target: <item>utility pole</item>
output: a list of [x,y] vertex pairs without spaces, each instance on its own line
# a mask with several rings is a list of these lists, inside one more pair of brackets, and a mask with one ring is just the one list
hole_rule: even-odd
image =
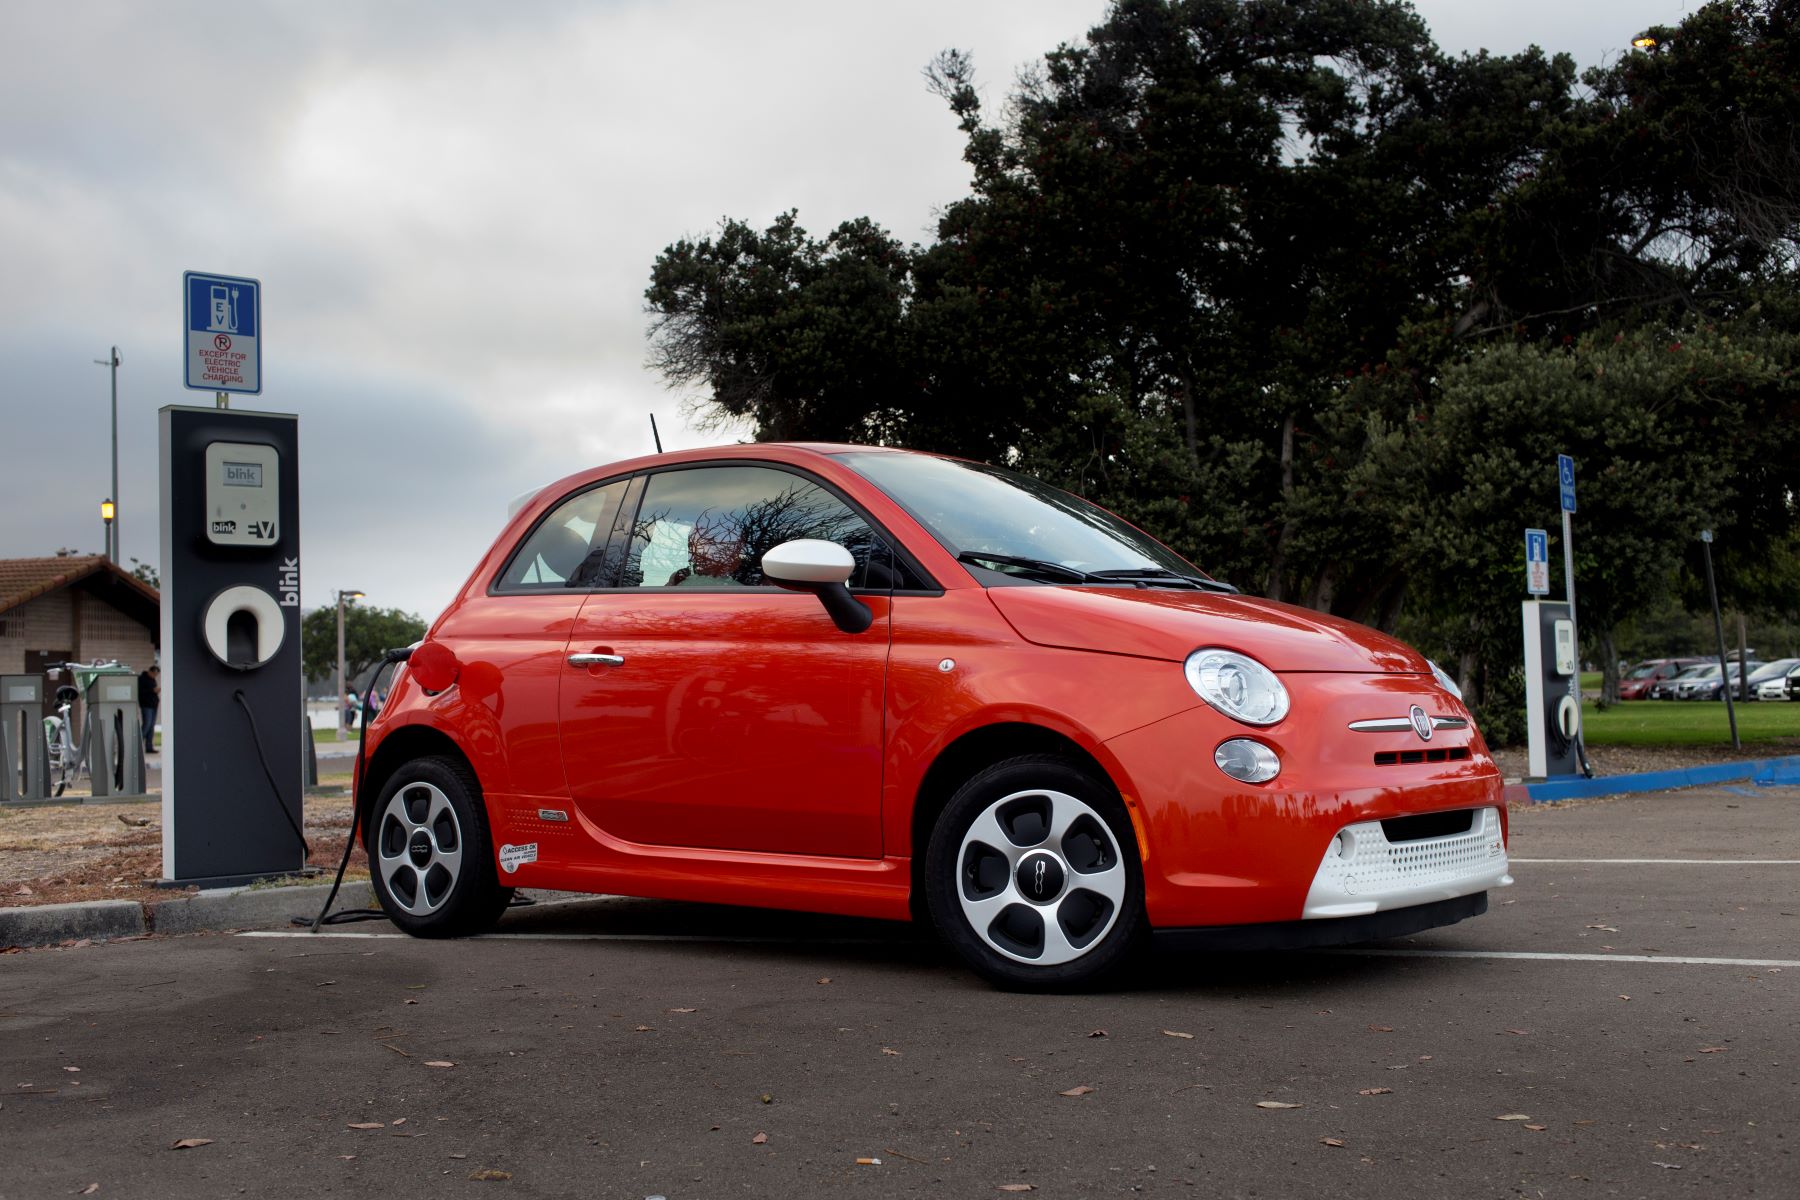
[[1712,564],[1711,547],[1713,540],[1713,531],[1708,529],[1701,531],[1706,575],[1714,618],[1719,663],[1721,668],[1722,694],[1726,707],[1734,750],[1742,748],[1737,726],[1725,646],[1722,622]]
[[111,347],[109,359],[93,360],[96,365],[109,366],[111,375],[111,502],[114,507],[114,514],[109,524],[108,544],[106,548],[107,557],[116,566],[120,561],[120,524],[118,518],[120,492],[118,477],[118,397],[117,374],[122,361],[117,345]]
[[337,719],[336,740],[340,742],[346,740],[346,709],[347,689],[345,657],[345,603],[363,598],[365,593],[359,590],[338,590],[336,595],[337,605]]

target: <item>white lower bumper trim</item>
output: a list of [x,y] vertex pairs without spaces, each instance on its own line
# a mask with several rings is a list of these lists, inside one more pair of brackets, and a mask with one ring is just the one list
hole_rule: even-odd
[[1379,820],[1360,822],[1344,827],[1328,846],[1308,894],[1302,917],[1308,919],[1356,916],[1464,896],[1512,884],[1497,808],[1480,809],[1469,831],[1415,841],[1389,842]]

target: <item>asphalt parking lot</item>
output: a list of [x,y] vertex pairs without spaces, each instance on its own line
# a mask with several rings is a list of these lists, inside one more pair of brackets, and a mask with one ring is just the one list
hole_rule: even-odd
[[1233,1196],[1792,1196],[1800,1193],[1800,788],[1725,787],[1639,795],[1514,812],[1514,877],[1485,917],[1426,935],[1349,952],[1152,959],[1126,987],[1096,996],[1025,997],[995,992],[903,926],[609,899],[514,910],[495,937],[452,943],[410,941],[380,922],[334,927],[329,937],[208,934],[0,956],[0,1197],[445,1194],[607,1197],[1175,1194]]

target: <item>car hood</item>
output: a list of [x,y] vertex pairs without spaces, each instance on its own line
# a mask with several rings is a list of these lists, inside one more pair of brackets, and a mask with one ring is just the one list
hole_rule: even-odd
[[1307,609],[1250,596],[1155,588],[1105,588],[1064,586],[990,587],[988,597],[1022,638],[1039,645],[1181,661],[1200,646],[1224,647],[1249,655],[1277,672],[1427,673],[1430,668],[1425,658],[1406,644],[1366,626]]

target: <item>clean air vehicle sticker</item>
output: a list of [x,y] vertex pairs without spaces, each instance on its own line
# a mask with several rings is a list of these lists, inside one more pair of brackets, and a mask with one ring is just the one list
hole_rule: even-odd
[[534,843],[519,845],[503,844],[499,850],[500,865],[505,872],[512,873],[521,865],[538,861],[538,843]]

